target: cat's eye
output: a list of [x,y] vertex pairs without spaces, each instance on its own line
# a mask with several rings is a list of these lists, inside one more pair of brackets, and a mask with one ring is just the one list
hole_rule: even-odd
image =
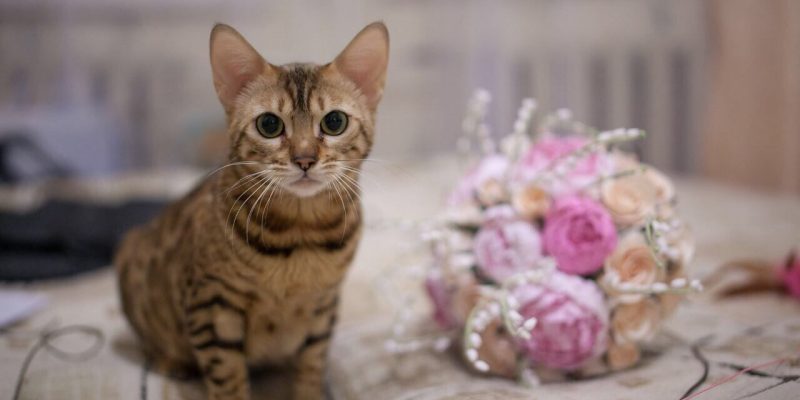
[[328,135],[335,136],[341,135],[347,127],[348,122],[348,118],[346,114],[341,111],[336,110],[330,112],[324,116],[322,120],[320,125],[322,132]]
[[274,138],[280,136],[284,130],[284,124],[280,117],[272,113],[267,112],[258,116],[255,122],[258,131],[264,138]]

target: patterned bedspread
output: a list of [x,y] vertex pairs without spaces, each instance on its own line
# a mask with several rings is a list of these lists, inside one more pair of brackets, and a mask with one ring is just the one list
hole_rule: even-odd
[[[479,377],[463,370],[454,354],[423,351],[399,355],[388,354],[383,347],[391,331],[394,311],[389,293],[381,289],[381,279],[404,276],[404,269],[416,262],[413,232],[405,231],[395,222],[424,220],[433,216],[456,170],[447,160],[418,165],[372,164],[362,180],[367,223],[366,235],[345,286],[340,312],[341,323],[333,341],[327,391],[333,399],[642,399],[677,399],[689,392],[698,393],[713,382],[736,375],[734,380],[695,397],[701,399],[791,399],[800,394],[800,365],[768,361],[800,352],[800,303],[773,293],[716,301],[705,295],[689,298],[649,348],[642,365],[629,371],[584,381],[554,383],[528,389],[507,381]],[[72,279],[29,285],[22,288],[48,295],[49,305],[31,318],[0,333],[0,399],[12,399],[18,385],[20,399],[203,399],[201,382],[170,380],[149,371],[119,310],[113,271],[107,269]],[[682,213],[693,227],[698,245],[694,274],[702,278],[726,260],[746,258],[779,259],[800,242],[800,199],[760,194],[701,181],[678,180]],[[136,178],[135,190],[118,184],[103,194],[113,196],[138,190],[162,193],[157,186],[188,187],[196,174],[180,174],[180,183],[160,176]],[[269,371],[254,377],[255,398],[286,398],[285,377]],[[412,310],[412,326],[423,328],[428,310],[419,287],[407,283],[402,292],[420,295]],[[741,370],[764,363],[758,369]]]

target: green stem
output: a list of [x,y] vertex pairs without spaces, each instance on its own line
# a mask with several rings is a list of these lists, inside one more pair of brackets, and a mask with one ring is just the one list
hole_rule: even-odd
[[645,226],[645,237],[652,256],[656,264],[662,271],[666,269],[666,265],[659,255],[657,250],[659,250],[655,241],[656,237],[656,234],[653,227],[653,223],[654,219],[652,217]]

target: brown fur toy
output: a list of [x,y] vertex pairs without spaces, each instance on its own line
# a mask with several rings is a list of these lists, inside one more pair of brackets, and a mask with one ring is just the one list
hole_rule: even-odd
[[321,399],[326,356],[335,322],[340,286],[358,246],[362,223],[358,180],[361,163],[368,156],[373,142],[375,114],[383,89],[388,58],[388,33],[383,23],[373,23],[361,31],[332,63],[272,65],[263,59],[239,33],[227,25],[216,25],[211,33],[210,54],[214,85],[227,116],[230,142],[229,162],[154,221],[129,233],[115,258],[123,309],[155,367],[172,374],[194,368],[202,373],[209,399],[249,399],[248,367],[292,366],[296,374],[291,388],[296,399]]

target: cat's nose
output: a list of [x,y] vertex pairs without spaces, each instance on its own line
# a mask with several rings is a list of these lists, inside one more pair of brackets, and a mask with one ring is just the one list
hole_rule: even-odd
[[295,157],[293,160],[297,166],[298,165],[303,171],[306,171],[312,167],[317,161],[316,157]]

